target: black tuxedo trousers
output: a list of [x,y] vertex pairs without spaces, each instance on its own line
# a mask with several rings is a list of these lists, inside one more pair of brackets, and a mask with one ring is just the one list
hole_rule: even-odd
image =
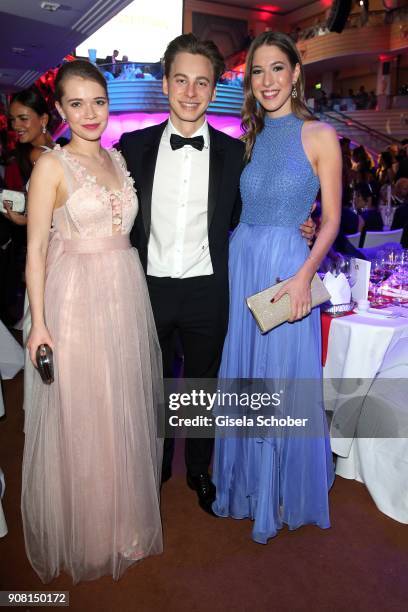
[[[174,374],[175,348],[175,334],[178,335],[183,355],[182,373],[185,378],[215,378],[218,372],[228,321],[228,291],[221,294],[215,278],[211,275],[184,279],[162,278],[147,276],[147,283],[163,357],[163,373],[165,378],[172,378]],[[185,459],[188,472],[194,476],[207,472],[211,459],[213,440],[192,438],[186,440],[185,451]],[[171,466],[174,449],[174,439],[165,439],[163,465],[163,479],[167,478],[171,473]]]

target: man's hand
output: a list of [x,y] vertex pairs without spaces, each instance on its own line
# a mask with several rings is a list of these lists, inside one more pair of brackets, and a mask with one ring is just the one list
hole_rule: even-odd
[[3,213],[5,217],[17,225],[24,226],[22,225],[27,225],[27,218],[24,214],[18,213],[13,211],[11,207],[8,203],[5,203],[4,206],[5,212]]
[[[309,246],[311,246],[315,237],[316,231],[316,222],[315,224],[310,215],[309,218],[304,223],[300,225],[300,229],[302,236],[306,239]],[[314,203],[312,207],[311,212],[312,213],[316,207],[316,203]]]

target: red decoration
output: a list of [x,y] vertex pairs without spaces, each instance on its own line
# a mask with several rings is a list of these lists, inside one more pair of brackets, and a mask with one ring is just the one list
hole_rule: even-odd
[[272,13],[278,13],[281,11],[280,7],[276,5],[264,4],[257,4],[255,8],[260,9],[264,11],[268,11]]

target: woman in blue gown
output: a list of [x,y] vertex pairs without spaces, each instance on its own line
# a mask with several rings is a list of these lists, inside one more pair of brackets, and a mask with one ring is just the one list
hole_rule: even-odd
[[[290,530],[307,523],[329,528],[328,492],[334,479],[332,458],[322,398],[320,315],[319,308],[311,309],[310,281],[337,235],[340,217],[341,187],[341,153],[335,131],[328,125],[314,120],[304,103],[304,77],[302,64],[295,45],[287,35],[267,31],[254,40],[248,52],[244,85],[243,122],[248,163],[241,177],[242,217],[230,241],[230,312],[229,327],[224,347],[219,379],[260,379],[272,381],[290,391],[291,401],[276,414],[308,418],[308,428],[304,434],[228,436],[216,438],[213,476],[218,493],[212,509],[219,516],[254,519],[252,539],[264,544],[286,523]],[[291,303],[291,320],[262,336],[245,302],[245,298],[289,277],[294,277],[287,282],[275,300],[288,293]],[[297,228],[307,218],[320,187],[322,198],[322,220],[319,234],[311,251]]]

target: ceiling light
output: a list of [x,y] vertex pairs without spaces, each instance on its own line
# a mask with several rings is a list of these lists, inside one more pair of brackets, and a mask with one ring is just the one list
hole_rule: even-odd
[[54,12],[59,9],[61,5],[58,3],[47,1],[45,1],[41,3],[40,8],[47,11]]

